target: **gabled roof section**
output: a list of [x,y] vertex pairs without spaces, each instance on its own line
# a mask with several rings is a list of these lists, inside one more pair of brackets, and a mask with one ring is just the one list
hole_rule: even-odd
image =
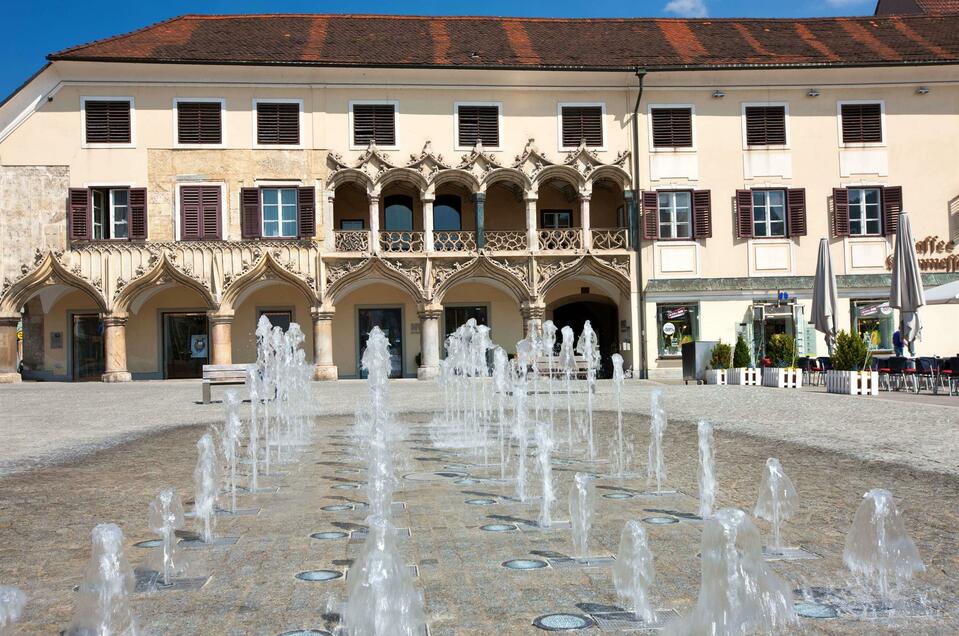
[[542,70],[629,70],[640,66],[649,70],[773,67],[856,66],[956,63],[959,58],[959,15],[936,15],[795,19],[581,19],[359,15],[184,15],[129,33],[54,52],[47,59],[116,62],[362,67],[492,68]]
[[959,13],[959,0],[878,0],[874,15],[901,15],[924,14],[952,14]]

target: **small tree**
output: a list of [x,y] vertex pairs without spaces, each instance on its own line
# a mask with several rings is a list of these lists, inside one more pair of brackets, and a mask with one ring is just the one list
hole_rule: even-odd
[[850,334],[843,330],[837,334],[836,343],[832,357],[831,356],[832,367],[837,370],[853,371],[862,369],[866,361],[869,352],[865,342],[854,334]]
[[726,344],[719,340],[716,345],[712,348],[710,364],[710,368],[714,370],[720,370],[730,368],[730,364],[732,351],[730,345]]
[[793,339],[784,333],[772,335],[766,348],[766,352],[776,367],[787,367],[793,364],[795,352],[795,345]]
[[738,335],[733,355],[733,367],[738,368],[746,368],[750,366],[751,362],[751,357],[748,346],[743,337]]

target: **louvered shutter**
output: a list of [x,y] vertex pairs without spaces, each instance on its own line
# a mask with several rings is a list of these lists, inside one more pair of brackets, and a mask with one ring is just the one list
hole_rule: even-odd
[[177,135],[179,144],[205,144],[214,145],[222,143],[221,103],[217,102],[177,102]]
[[371,142],[381,146],[392,146],[396,144],[395,118],[395,109],[393,104],[353,104],[353,137],[354,145],[365,146]]
[[259,238],[261,234],[260,190],[257,188],[242,188],[240,195],[241,219],[241,232],[242,238]]
[[131,129],[130,102],[126,100],[86,100],[84,104],[85,132],[86,143],[90,144],[111,143],[131,143]]
[[787,206],[787,236],[792,237],[805,236],[807,232],[806,208],[805,191],[803,188],[795,188],[786,190]]
[[129,193],[129,236],[130,240],[146,240],[148,232],[147,217],[147,192],[145,188],[130,188]]
[[68,235],[70,240],[90,240],[92,236],[92,213],[90,205],[90,191],[85,188],[70,188],[68,195]]
[[882,188],[883,233],[888,236],[896,234],[898,228],[899,216],[903,209],[902,187],[897,186],[888,186]]
[[653,137],[653,145],[657,148],[667,148],[692,147],[693,143],[692,136],[691,108],[655,108],[651,110]]
[[298,235],[301,237],[311,237],[315,235],[316,220],[315,207],[315,189],[312,187],[300,187],[298,190],[297,209]]
[[474,147],[479,140],[486,147],[499,147],[499,108],[495,106],[483,106],[463,105],[458,107],[458,144],[463,147]]
[[848,192],[843,188],[835,188],[833,191],[833,233],[835,237],[849,236],[849,231]]
[[754,146],[786,145],[785,106],[751,106],[745,108],[747,145]]
[[300,141],[300,131],[299,127],[300,117],[298,103],[275,103],[261,102],[256,105],[257,113],[257,143],[261,145],[298,145]]
[[600,147],[604,145],[602,123],[602,108],[598,106],[563,106],[561,113],[562,143],[563,147],[577,147],[582,143],[592,147]]
[[200,188],[200,214],[202,238],[209,240],[213,240],[221,238],[221,215],[222,211],[221,202],[221,190],[219,186],[206,186]]
[[196,240],[201,238],[201,221],[202,217],[201,204],[201,188],[197,186],[183,186],[180,191],[181,240]]
[[643,219],[643,238],[649,240],[656,240],[659,236],[658,227],[659,229],[658,216],[659,212],[658,207],[658,193],[655,191],[642,191],[642,197]]
[[865,104],[842,104],[841,109],[841,123],[843,143],[879,143],[883,141],[882,120],[882,108],[880,103],[869,103]]
[[736,190],[736,224],[737,238],[742,239],[753,238],[753,219],[752,196],[752,190]]
[[694,238],[699,239],[712,238],[711,209],[711,192],[708,190],[699,190],[692,193],[694,218]]

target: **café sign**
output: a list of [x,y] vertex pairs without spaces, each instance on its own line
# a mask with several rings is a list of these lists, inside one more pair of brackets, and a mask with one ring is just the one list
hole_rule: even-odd
[[[915,243],[918,263],[920,270],[925,271],[959,272],[959,253],[956,253],[957,241],[941,239],[937,236],[929,236]],[[892,270],[893,255],[889,255],[886,260],[886,266],[888,270]]]

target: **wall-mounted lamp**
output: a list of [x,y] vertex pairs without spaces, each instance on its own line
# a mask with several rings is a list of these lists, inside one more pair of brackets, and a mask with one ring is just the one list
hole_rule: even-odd
[[916,89],[916,94],[919,95],[924,95],[928,94],[930,90],[929,88],[924,86],[921,86]]
[[721,90],[716,89],[712,94],[712,97],[715,98],[719,99],[724,98],[726,94]]
[[807,96],[810,97],[814,98],[820,96],[820,93],[818,89],[814,88],[810,88],[807,92]]

